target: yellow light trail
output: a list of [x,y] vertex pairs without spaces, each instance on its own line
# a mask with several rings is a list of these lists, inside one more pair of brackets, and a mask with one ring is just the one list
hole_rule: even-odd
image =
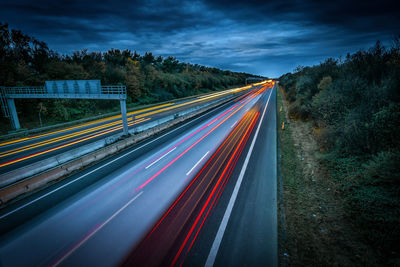
[[[144,113],[136,116],[135,116],[137,120],[133,124],[129,124],[129,126],[135,124],[143,122],[148,120],[151,118],[143,119],[143,118],[151,115],[163,112],[206,100],[218,97],[223,95],[232,94],[248,89],[252,87],[251,85],[243,87],[236,88],[223,91],[204,96],[194,100],[179,104],[169,103],[156,106],[128,113],[127,112],[128,117],[129,115]],[[81,135],[104,129],[122,123],[122,119],[117,121],[113,122],[91,128],[77,132],[54,138],[37,143],[32,144],[22,147],[17,148],[0,153],[0,158],[8,156],[25,151],[58,142]],[[95,124],[114,119],[121,118],[121,114],[109,117],[80,125],[31,137],[27,137],[2,143],[1,142],[0,147],[5,145],[19,142],[33,139],[67,131]],[[133,119],[129,116],[128,121]],[[3,162],[0,167],[5,166]],[[151,112],[142,113],[146,111],[150,111]],[[117,128],[122,130],[122,127]]]
[[[78,136],[88,133],[114,126],[114,125],[121,124],[121,121],[114,121],[116,122],[109,123],[105,125],[102,125],[77,132],[51,139],[21,147],[10,150],[0,153],[0,158],[8,156],[25,151],[36,148],[42,146],[51,144],[57,142],[72,138]],[[147,119],[143,119],[136,121],[135,120],[135,124],[143,122],[149,120]]]
[[[116,115],[114,116],[113,116],[86,123],[71,127],[59,130],[46,133],[30,137],[26,137],[9,141],[1,143],[0,142],[0,147],[6,145],[20,142],[34,139],[46,136],[71,130],[79,128],[84,127],[110,120],[122,117],[120,116],[122,115]],[[165,104],[152,107],[128,113],[126,114],[129,115],[136,114],[144,112],[149,110],[161,108],[167,106],[173,105],[175,103],[169,103]]]
[[[0,164],[0,168],[6,166],[17,163],[18,162],[38,156],[57,150],[82,142],[89,140],[96,137],[122,129],[122,126],[118,126],[113,128],[112,128],[101,132],[91,136],[76,140],[66,144],[52,148],[26,156],[16,159]],[[130,126],[136,124],[136,122],[134,122],[127,124]],[[151,118],[149,118],[145,120],[149,120]]]
[[205,96],[201,98],[197,99],[187,102],[181,104],[177,104],[173,106],[164,108],[156,111],[148,112],[150,113],[141,114],[135,117],[137,118],[146,117],[144,116],[152,115],[157,112],[162,112],[181,107],[187,105],[199,102],[201,102],[208,99],[215,98],[220,96],[238,92],[251,88],[251,86],[246,86],[246,87],[231,89],[224,91],[220,93],[213,94],[210,96]]

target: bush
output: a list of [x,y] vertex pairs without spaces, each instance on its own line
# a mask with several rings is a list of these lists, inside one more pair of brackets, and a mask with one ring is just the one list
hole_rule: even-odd
[[318,91],[327,90],[330,85],[331,85],[332,81],[332,77],[330,76],[325,76],[319,83],[317,87],[320,90]]
[[366,238],[377,246],[388,251],[399,251],[398,237],[400,236],[400,175],[399,170],[400,152],[384,151],[374,156],[363,166],[364,170],[358,184],[351,192],[348,203],[349,209],[359,225],[369,230],[367,235],[366,233]]
[[306,101],[306,103],[301,99],[297,99],[296,101],[291,104],[288,111],[291,118],[293,118],[305,120],[309,118],[310,112],[310,108],[307,103]]

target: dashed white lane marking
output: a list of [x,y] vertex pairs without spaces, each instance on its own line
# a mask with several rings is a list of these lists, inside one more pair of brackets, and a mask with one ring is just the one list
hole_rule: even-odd
[[187,176],[195,169],[202,160],[206,157],[209,152],[208,150],[199,161],[186,173]]
[[144,168],[146,169],[150,168],[150,167],[159,161],[170,153],[176,149],[176,147],[175,147],[169,151],[165,154],[150,164],[146,167]]

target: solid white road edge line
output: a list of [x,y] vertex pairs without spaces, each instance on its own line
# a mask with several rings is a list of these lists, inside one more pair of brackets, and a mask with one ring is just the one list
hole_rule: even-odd
[[163,158],[176,149],[176,147],[174,147],[174,148],[167,152],[167,153],[160,157],[156,160],[154,161],[146,167],[144,168],[147,169],[149,168]]
[[213,266],[224,234],[226,228],[233,208],[235,202],[244,176],[250,158],[261,126],[271,96],[274,88],[273,88],[269,96],[265,107],[258,126],[247,155],[236,183],[223,218],[222,220],[214,241],[210,250],[205,266],[209,267]]
[[206,157],[209,152],[208,150],[199,161],[186,173],[187,176],[195,169],[202,160]]
[[163,137],[176,131],[190,123],[199,119],[205,116],[209,113],[213,111],[214,110],[211,110],[202,115],[195,119],[186,123],[175,129],[162,135],[157,138],[146,143],[133,150],[128,152],[109,162],[104,164],[93,170],[59,187],[33,200],[24,204],[13,210],[7,213],[0,216],[0,220],[19,210],[24,208],[24,207],[28,206],[37,201],[48,196],[49,195],[75,182],[80,180],[89,175],[97,171],[126,156],[150,144]]
[[81,241],[72,249],[55,263],[51,266],[57,266],[61,263],[88,240],[95,234],[99,231],[113,219],[125,209],[140,196],[143,192],[142,190],[140,193],[139,193],[133,198],[129,201],[122,207],[117,211],[103,223],[101,225],[88,235]]

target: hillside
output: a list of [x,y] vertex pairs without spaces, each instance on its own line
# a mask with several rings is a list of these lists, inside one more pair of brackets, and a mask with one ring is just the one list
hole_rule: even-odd
[[[380,255],[378,262],[393,265],[399,264],[400,210],[400,140],[398,135],[400,128],[400,46],[399,39],[395,39],[392,47],[386,49],[379,42],[367,51],[362,51],[349,55],[343,60],[329,59],[317,66],[297,68],[294,73],[288,73],[279,78],[288,106],[288,113],[290,120],[311,126],[310,134],[315,139],[319,149],[314,155],[326,171],[324,179],[338,187],[340,192],[336,192],[335,197],[343,203],[337,208],[345,211],[343,224],[351,225],[353,232],[360,233],[364,242]],[[363,262],[367,265],[372,263]]]

